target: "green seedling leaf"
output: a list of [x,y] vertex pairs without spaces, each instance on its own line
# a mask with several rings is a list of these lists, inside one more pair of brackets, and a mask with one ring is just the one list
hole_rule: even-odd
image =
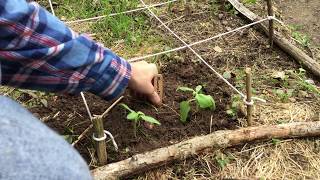
[[186,87],[179,87],[178,86],[177,91],[190,92],[194,92],[194,90],[190,88]]
[[73,139],[72,135],[63,135],[63,137],[70,145],[73,141]]
[[159,122],[159,121],[152,117],[144,115],[141,115],[141,117],[143,120],[153,124],[160,125],[162,124]]
[[136,112],[134,111],[127,106],[126,104],[122,103],[119,105],[121,106],[127,110],[131,112]]
[[140,111],[139,111],[136,113],[140,116],[146,115],[142,112]]
[[208,108],[212,110],[213,109],[215,109],[215,103],[212,97],[213,96],[202,94],[197,94],[195,97],[195,98],[197,102],[200,107],[200,108],[204,109]]
[[247,4],[255,4],[257,0],[245,0],[244,2]]
[[195,89],[197,94],[200,93],[200,92],[203,87],[200,85],[199,85],[195,88],[197,89]]
[[231,75],[230,71],[226,71],[223,73],[223,77],[226,79],[231,79]]
[[134,121],[138,120],[139,116],[139,114],[135,112],[131,112],[127,115],[127,119],[130,120],[136,120]]
[[186,122],[188,115],[190,111],[190,106],[188,101],[182,101],[180,104],[180,121],[184,123]]
[[234,110],[230,109],[229,109],[226,111],[227,115],[228,115],[232,117],[233,117],[237,114],[236,113]]
[[279,139],[273,138],[272,139],[272,144],[274,145],[278,145],[281,141]]
[[220,157],[216,157],[216,161],[221,169],[223,169],[226,165],[230,163],[230,160],[227,156],[226,158]]

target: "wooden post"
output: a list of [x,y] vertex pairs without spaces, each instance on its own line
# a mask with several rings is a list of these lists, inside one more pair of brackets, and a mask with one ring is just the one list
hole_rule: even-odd
[[[269,22],[269,38],[270,48],[274,47],[273,46],[274,29],[274,26],[273,19],[270,19]],[[274,13],[272,4],[272,0],[267,0],[268,16],[274,16]]]
[[247,98],[245,99],[247,103],[246,102],[247,108],[247,120],[248,126],[251,126],[252,124],[252,119],[253,105],[249,103],[252,102],[252,83],[251,70],[250,68],[246,68],[245,72],[246,74],[246,88]]
[[[97,151],[98,161],[99,165],[105,165],[107,162],[106,142],[105,140],[97,141],[95,139],[96,153]],[[104,132],[104,127],[103,123],[102,118],[101,116],[97,116],[92,119],[93,123],[94,131],[94,137],[100,139],[98,138],[102,138],[106,136]]]
[[164,94],[163,91],[163,78],[162,74],[157,74],[153,79],[152,83],[154,86],[155,90],[158,94],[160,96],[161,102],[162,102]]

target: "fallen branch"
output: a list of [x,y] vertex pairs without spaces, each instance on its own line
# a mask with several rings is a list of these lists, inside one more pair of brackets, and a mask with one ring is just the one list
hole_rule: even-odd
[[[276,44],[284,51],[294,58],[296,61],[309,70],[316,76],[320,78],[320,64],[303,52],[303,51],[292,44],[284,37],[275,31],[273,39]],[[263,19],[262,18],[255,14],[244,6],[244,5],[237,0],[228,0],[228,2],[232,4],[235,8],[238,11],[247,18],[252,21],[257,21],[261,19]],[[267,36],[269,35],[269,31],[267,27],[266,26],[262,24],[258,24],[257,26],[263,30]]]
[[298,137],[320,136],[320,121],[315,122],[299,122],[277,125],[268,125],[256,127],[251,127],[234,130],[225,130],[217,131],[211,134],[203,136],[199,136],[176,144],[140,154],[135,155],[128,159],[100,167],[91,171],[95,179],[114,179],[140,173],[145,171],[168,163],[174,160],[182,160],[208,148],[226,148],[254,141],[269,140],[273,138],[280,138],[282,139]]

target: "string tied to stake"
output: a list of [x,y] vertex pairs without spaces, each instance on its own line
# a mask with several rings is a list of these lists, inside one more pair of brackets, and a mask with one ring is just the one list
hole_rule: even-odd
[[94,132],[92,136],[93,140],[97,141],[100,142],[98,141],[102,141],[106,140],[107,136],[107,134],[110,138],[112,142],[116,152],[117,150],[118,152],[118,146],[113,136],[109,131],[105,130],[104,131],[104,136],[99,138],[95,137]]

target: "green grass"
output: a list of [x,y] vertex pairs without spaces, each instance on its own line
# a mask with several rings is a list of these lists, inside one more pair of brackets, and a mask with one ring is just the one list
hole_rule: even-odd
[[5,86],[1,86],[0,89],[0,94],[3,95],[8,96],[13,99],[19,102],[24,106],[27,108],[40,107],[46,107],[48,106],[48,102],[47,100],[50,96],[54,96],[53,95],[52,93],[47,93],[39,91],[30,90],[20,89]]
[[54,7],[56,15],[59,17],[64,17],[68,19],[80,19],[97,16],[102,15],[106,15],[111,13],[120,12],[136,8],[140,2],[137,0],[89,0],[91,1],[85,0],[55,0],[56,6]]
[[100,40],[106,45],[110,45],[115,41],[121,39],[125,41],[126,45],[130,45],[134,44],[138,46],[139,46],[144,38],[143,39],[144,33],[148,30],[150,26],[148,22],[148,17],[144,16],[145,15],[136,16],[120,15],[116,15],[118,16],[104,18],[104,19],[96,23],[92,26],[93,33],[96,33]]
[[[116,15],[111,17],[109,16],[96,21],[90,21],[93,23],[78,23],[71,26],[76,32],[94,34],[95,40],[104,44],[104,46],[114,50],[125,58],[129,58],[137,56],[140,56],[161,51],[168,47],[172,48],[170,40],[162,35],[152,28],[152,25],[150,21],[150,17],[143,11],[133,13]],[[54,3],[54,9],[57,17],[61,18],[65,21],[88,18],[103,15],[107,15],[112,13],[116,13],[138,8],[140,1],[138,0],[92,0],[88,1],[84,0],[56,0]],[[168,6],[163,8],[153,8],[154,12],[158,14],[162,14],[163,10],[167,10]],[[47,1],[37,1],[49,10],[50,10]],[[150,60],[152,61],[156,61],[156,57]]]

